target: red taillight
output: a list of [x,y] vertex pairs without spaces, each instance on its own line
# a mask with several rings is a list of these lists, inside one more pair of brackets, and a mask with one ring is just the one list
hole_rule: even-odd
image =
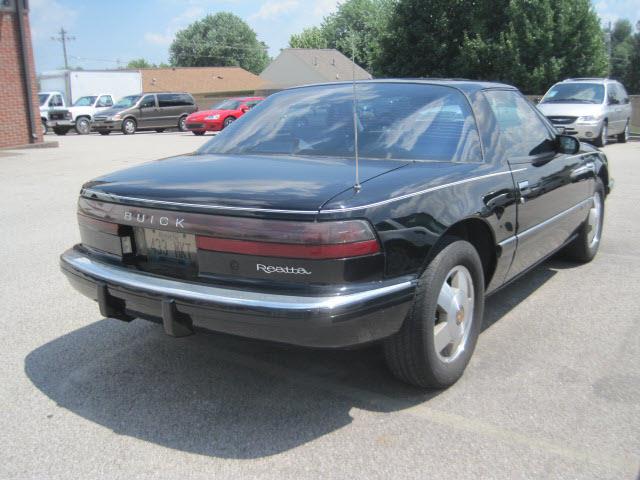
[[79,214],[77,215],[79,224],[96,230],[114,235],[118,235],[119,228],[119,224],[104,221],[91,217],[77,213]]
[[197,245],[198,249],[241,254],[293,258],[323,259],[352,257],[372,254],[380,251],[379,245],[368,223],[361,220],[309,223],[311,222],[295,222],[242,219],[236,218],[214,226],[217,236],[197,236]]

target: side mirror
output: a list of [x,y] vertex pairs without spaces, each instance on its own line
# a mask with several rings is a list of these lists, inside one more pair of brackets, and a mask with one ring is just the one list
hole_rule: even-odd
[[565,135],[558,135],[556,141],[557,139],[557,148],[559,153],[567,154],[572,155],[578,153],[580,149],[580,141],[573,136]]

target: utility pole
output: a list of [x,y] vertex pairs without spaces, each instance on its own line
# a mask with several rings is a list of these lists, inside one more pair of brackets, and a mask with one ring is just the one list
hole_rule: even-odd
[[68,33],[62,26],[59,31],[57,36],[52,36],[51,39],[55,41],[58,41],[62,43],[64,58],[64,63],[65,69],[69,69],[67,54],[66,43],[68,41],[75,40],[75,37],[68,34]]
[[608,64],[608,76],[612,75],[611,74],[611,72],[612,64],[611,66],[612,47],[612,24],[609,20],[608,29],[606,33],[607,52]]

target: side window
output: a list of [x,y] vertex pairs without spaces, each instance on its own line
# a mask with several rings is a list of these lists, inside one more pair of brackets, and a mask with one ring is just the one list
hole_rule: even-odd
[[160,108],[167,107],[171,107],[176,106],[176,95],[170,94],[158,94],[158,105]]
[[111,96],[107,95],[102,95],[99,99],[96,105],[96,107],[110,107],[114,104],[113,103]]
[[151,108],[156,106],[155,104],[155,100],[154,95],[146,95],[142,100],[140,104],[140,108]]
[[251,101],[247,101],[245,104],[245,105],[248,109],[252,109],[253,107],[259,103],[259,101],[257,100],[253,100]]
[[621,103],[626,104],[630,103],[629,102],[629,97],[627,92],[623,86],[621,85],[623,84],[617,84],[618,89],[620,97],[621,97]]
[[612,83],[611,83],[607,85],[607,95],[608,103],[611,104],[617,104],[621,103],[621,99],[619,91],[616,84]]
[[190,95],[186,94],[179,94],[181,95],[177,95],[177,96],[179,100],[179,104],[182,106],[190,106],[194,105],[194,101],[192,97]]
[[506,90],[489,90],[484,93],[496,119],[504,147],[508,156],[512,158],[516,157],[533,156],[548,153],[555,152],[555,138],[549,129],[535,111],[533,106],[526,101],[518,92]]

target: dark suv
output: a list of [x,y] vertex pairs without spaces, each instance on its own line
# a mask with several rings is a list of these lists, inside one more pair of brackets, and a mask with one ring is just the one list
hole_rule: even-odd
[[177,128],[182,131],[186,130],[185,121],[188,115],[198,109],[193,98],[189,93],[167,92],[160,93],[146,93],[122,97],[112,108],[103,111],[94,117],[91,129],[103,135],[107,135],[115,130],[119,130],[126,135],[132,134],[139,130],[154,130],[161,132],[168,128]]

